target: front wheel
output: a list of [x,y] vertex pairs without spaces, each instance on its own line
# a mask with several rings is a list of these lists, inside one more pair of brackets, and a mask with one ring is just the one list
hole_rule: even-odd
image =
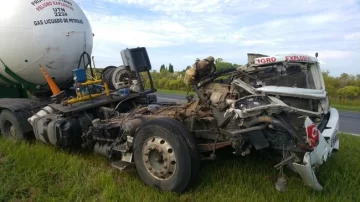
[[15,116],[11,111],[7,110],[3,110],[0,114],[0,126],[1,134],[5,137],[10,137],[16,139],[25,139],[24,133],[23,132],[20,126],[20,124]]
[[139,129],[136,133],[134,140],[134,160],[138,174],[143,181],[148,185],[157,187],[163,190],[175,192],[179,193],[185,191],[197,171],[198,167],[196,164],[199,159],[194,159],[198,154],[193,154],[194,150],[190,146],[187,137],[185,137],[191,135],[184,130],[179,130],[180,122],[169,121],[167,118],[160,118],[158,119],[150,120],[141,127]]

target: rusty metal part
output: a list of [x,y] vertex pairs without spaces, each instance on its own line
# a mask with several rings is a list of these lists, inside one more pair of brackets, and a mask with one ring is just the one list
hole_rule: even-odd
[[213,92],[212,94],[211,92],[210,100],[212,105],[216,105],[220,103],[224,103],[225,102],[227,93],[217,92]]
[[214,92],[219,92],[225,94],[229,93],[230,85],[228,84],[218,83],[212,82],[214,83],[210,83],[203,86],[202,89],[203,89],[205,93],[209,93],[210,94]]
[[215,149],[223,148],[224,147],[232,145],[230,144],[232,143],[228,141],[226,142],[219,142],[215,144],[214,143],[202,144],[198,144],[197,146],[200,152],[204,152],[213,151]]
[[259,123],[270,123],[274,120],[271,117],[267,116],[262,116],[258,117],[250,121],[245,125],[250,126],[251,126],[255,125]]
[[152,137],[145,141],[142,151],[143,159],[145,165],[148,172],[155,178],[161,181],[170,179],[175,173],[176,171],[176,166],[177,160],[175,152],[172,147],[167,141],[162,138],[154,136],[156,137]]
[[184,80],[185,84],[189,84],[199,79],[201,80],[202,78],[207,76],[209,75],[215,70],[214,57],[210,56],[206,58],[201,60],[197,60],[185,73]]
[[110,119],[97,121],[95,122],[98,128],[99,127],[101,126],[104,127],[112,128],[116,127],[120,127],[126,132],[130,133],[135,132],[137,128],[147,121],[153,119],[161,118],[165,118],[168,116],[150,115],[135,114],[134,116],[128,119],[127,118],[126,116],[122,116],[118,118],[114,118]]
[[140,108],[135,112],[141,114],[148,112],[150,110],[146,107],[142,107],[144,108]]
[[146,121],[145,117],[141,119],[140,118],[136,118],[125,122],[123,123],[122,128],[125,132],[131,133],[135,132],[138,127],[142,125]]
[[154,110],[153,114],[159,115],[161,114],[165,115],[163,114],[175,114],[173,113],[178,112],[184,109],[183,108],[182,106],[170,106],[168,107],[163,107],[156,110]]
[[191,116],[193,112],[195,112],[197,107],[198,107],[200,103],[200,99],[196,99],[192,104],[191,102],[191,105],[186,108],[186,116]]
[[178,120],[182,120],[188,117],[195,115],[200,118],[206,117],[208,116],[212,116],[212,114],[211,110],[203,109],[203,105],[200,105],[200,100],[198,99],[193,102],[184,104],[179,106],[174,106],[162,107],[158,109],[151,112],[151,114],[158,116],[163,116],[176,119]]
[[215,131],[203,130],[194,130],[195,135],[197,138],[201,138],[211,140],[226,141],[228,140],[230,136],[224,136],[224,135],[221,131],[220,133],[220,137],[218,133],[215,133]]
[[206,110],[208,111],[198,111],[197,114],[200,118],[211,116],[212,116],[212,111],[210,110]]

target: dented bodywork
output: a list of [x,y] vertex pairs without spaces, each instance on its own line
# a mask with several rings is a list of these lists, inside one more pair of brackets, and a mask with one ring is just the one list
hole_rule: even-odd
[[316,137],[318,144],[314,146],[314,150],[310,152],[306,152],[304,156],[302,161],[298,163],[294,162],[293,165],[298,173],[299,173],[306,184],[316,190],[321,191],[323,188],[318,181],[316,177],[314,172],[313,167],[318,166],[322,164],[327,161],[327,160],[333,152],[339,149],[339,140],[337,135],[339,126],[339,116],[338,112],[335,108],[331,108],[330,113],[331,115],[325,129],[321,133],[317,128],[315,124],[308,118],[305,123],[305,128],[310,129],[307,133],[308,137]]
[[[228,131],[223,133],[228,135],[228,139],[233,145],[239,138],[243,142],[239,145],[253,145],[249,147],[234,148],[241,151],[241,154],[246,154],[252,146],[256,149],[271,148],[285,151],[287,157],[287,162],[280,162],[276,167],[290,163],[293,170],[299,173],[306,184],[316,190],[322,190],[322,186],[318,182],[313,169],[327,161],[333,152],[339,149],[338,131],[339,123],[339,114],[335,108],[330,108],[324,82],[318,62],[316,57],[298,54],[269,56],[257,54],[248,54],[248,64],[232,71],[225,72],[211,78],[200,78],[194,85],[195,90],[201,99],[210,106],[215,107],[218,113],[212,115],[218,120],[222,119],[216,116],[230,117],[229,125],[223,124],[219,131]],[[193,82],[195,77],[192,70],[188,70],[188,75],[184,78]],[[216,81],[215,77],[229,75],[229,80]],[[194,65],[198,72],[204,69],[212,69]],[[280,129],[285,129],[284,137],[275,137],[280,135]],[[254,135],[261,132],[262,135]],[[217,85],[222,87],[213,88]],[[223,103],[222,107],[218,103]]]

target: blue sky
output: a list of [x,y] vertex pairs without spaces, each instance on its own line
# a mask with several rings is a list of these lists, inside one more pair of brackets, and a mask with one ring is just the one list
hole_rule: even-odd
[[95,34],[93,54],[98,67],[104,67],[110,65],[121,65],[120,49],[142,46],[146,47],[154,70],[159,70],[161,64],[173,63],[175,70],[183,70],[188,65],[193,64],[196,58],[204,58],[208,56],[220,57],[229,62],[240,64],[245,64],[247,59],[247,53],[277,54],[296,53],[313,55],[318,51],[323,70],[329,70],[331,74],[337,76],[344,72],[352,74],[360,74],[360,0],[190,0],[75,0],[87,15]]

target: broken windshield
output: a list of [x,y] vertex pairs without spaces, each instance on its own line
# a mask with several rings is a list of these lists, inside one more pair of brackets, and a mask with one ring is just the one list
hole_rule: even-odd
[[313,89],[318,89],[318,90],[322,89],[322,78],[319,74],[320,72],[319,68],[316,64],[312,63],[298,63],[292,62],[294,63],[280,64],[266,66],[262,66],[260,71],[257,74],[257,83],[260,84],[258,87],[269,86],[277,86],[298,88]]

